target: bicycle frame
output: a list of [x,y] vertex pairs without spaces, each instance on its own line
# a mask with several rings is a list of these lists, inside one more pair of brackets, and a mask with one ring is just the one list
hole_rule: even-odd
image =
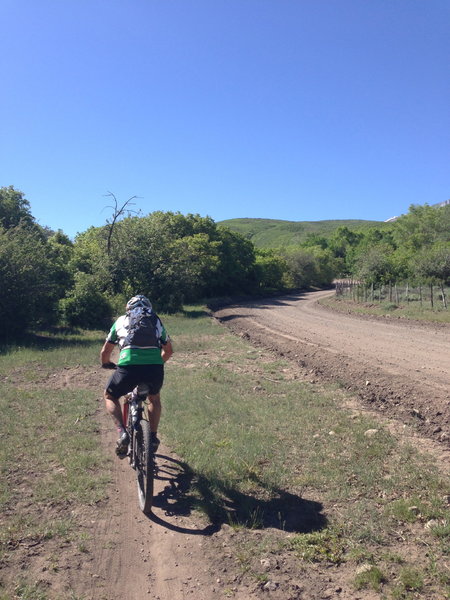
[[131,393],[126,396],[123,406],[123,419],[130,437],[129,451],[128,454],[130,465],[136,470],[139,505],[144,514],[151,512],[153,489],[154,456],[151,448],[150,431],[150,427],[148,417],[145,413],[145,401],[148,395],[149,390],[147,385],[143,384],[139,384]]

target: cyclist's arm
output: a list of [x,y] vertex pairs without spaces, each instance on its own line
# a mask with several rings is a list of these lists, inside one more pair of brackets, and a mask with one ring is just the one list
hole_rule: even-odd
[[107,341],[106,341],[103,346],[101,350],[100,355],[101,365],[105,365],[111,362],[111,356],[112,352],[115,347],[115,344],[111,342]]
[[167,362],[173,354],[173,348],[170,340],[169,340],[164,344],[162,345],[161,350],[161,355],[164,362]]

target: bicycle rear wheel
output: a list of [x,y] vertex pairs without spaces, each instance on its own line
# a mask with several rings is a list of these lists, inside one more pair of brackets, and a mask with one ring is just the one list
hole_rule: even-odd
[[139,505],[142,511],[146,514],[151,512],[153,496],[153,467],[154,457],[151,448],[151,439],[149,422],[141,418],[138,428],[135,432],[137,484],[138,492]]

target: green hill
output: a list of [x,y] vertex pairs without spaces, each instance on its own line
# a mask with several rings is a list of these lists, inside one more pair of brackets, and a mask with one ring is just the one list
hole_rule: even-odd
[[239,233],[253,242],[256,247],[265,248],[276,248],[299,245],[307,239],[308,235],[315,234],[326,238],[330,237],[338,227],[345,226],[352,230],[359,231],[373,227],[385,227],[389,225],[379,221],[357,220],[340,220],[308,221],[293,221],[251,218],[238,218],[221,221],[216,223]]

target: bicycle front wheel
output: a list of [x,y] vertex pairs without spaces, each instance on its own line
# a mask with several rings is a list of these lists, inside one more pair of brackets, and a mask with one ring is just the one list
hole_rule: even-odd
[[135,432],[136,454],[137,487],[138,493],[139,505],[142,511],[146,514],[151,512],[153,496],[153,464],[154,458],[151,449],[151,442],[150,427],[148,421],[141,419],[138,428]]

